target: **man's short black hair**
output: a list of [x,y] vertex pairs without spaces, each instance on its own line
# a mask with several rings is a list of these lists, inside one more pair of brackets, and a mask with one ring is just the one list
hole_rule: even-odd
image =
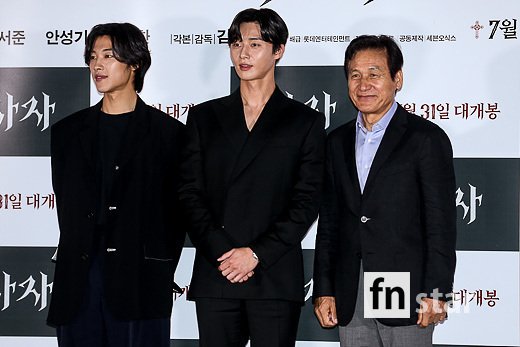
[[143,89],[144,77],[151,64],[151,58],[147,42],[141,30],[134,25],[129,23],[108,23],[95,25],[91,30],[87,37],[84,54],[85,63],[89,66],[92,51],[97,38],[105,35],[110,37],[112,44],[112,48],[115,58],[119,61],[135,68],[134,88],[138,93]]
[[402,69],[403,63],[403,56],[401,50],[395,41],[391,37],[384,35],[362,35],[352,40],[346,50],[345,55],[344,67],[348,77],[348,69],[350,61],[354,58],[355,54],[361,51],[370,50],[378,50],[385,51],[387,58],[387,63],[392,80],[394,79],[398,71]]
[[259,9],[249,8],[238,13],[235,17],[228,31],[228,43],[229,45],[242,40],[240,29],[240,25],[243,23],[255,23],[259,24],[262,40],[273,44],[273,53],[279,50],[281,46],[286,44],[288,36],[288,29],[285,22],[283,20],[274,10],[266,8]]

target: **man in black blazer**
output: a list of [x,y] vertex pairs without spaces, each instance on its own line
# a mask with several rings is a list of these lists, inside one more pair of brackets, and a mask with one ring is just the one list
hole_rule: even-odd
[[[315,313],[323,327],[339,326],[341,346],[432,346],[433,325],[446,318],[446,302],[450,301],[455,267],[456,216],[454,196],[455,184],[451,144],[445,133],[436,125],[408,112],[395,102],[395,95],[403,86],[403,57],[398,45],[387,36],[360,36],[351,42],[345,53],[345,66],[351,100],[359,111],[357,119],[345,124],[328,135],[323,203],[320,209],[314,268],[314,289]],[[374,292],[363,293],[363,272],[404,272],[410,274],[410,318],[364,318],[363,296],[374,296]]]
[[200,346],[222,347],[245,346],[250,338],[253,346],[294,346],[301,307],[304,297],[304,284],[301,242],[311,225],[317,217],[323,169],[325,136],[323,114],[286,97],[276,86],[274,76],[275,64],[283,55],[288,34],[286,25],[276,12],[269,9],[248,9],[237,14],[229,30],[230,55],[241,86],[229,96],[209,101],[191,108],[187,122],[187,150],[182,166],[182,185],[180,195],[191,223],[188,233],[197,251],[188,298],[196,302]]
[[56,265],[52,296],[47,323],[57,327],[58,344],[63,347],[130,346],[170,347],[170,319],[174,286],[173,278],[185,238],[185,231],[182,226],[177,195],[180,153],[183,142],[183,124],[146,104],[138,96],[151,60],[146,40],[138,28],[128,23],[111,23],[94,26],[87,38],[85,52],[85,62],[89,67],[98,92],[103,93],[103,99],[96,105],[78,112],[54,124],[51,133],[51,154],[53,187],[56,195],[60,238],[56,256]]

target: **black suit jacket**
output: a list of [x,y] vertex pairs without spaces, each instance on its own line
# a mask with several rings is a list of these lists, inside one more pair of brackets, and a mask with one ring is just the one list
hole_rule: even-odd
[[[138,99],[134,114],[130,117],[127,130],[114,169],[114,180],[108,206],[101,207],[108,210],[108,220],[105,235],[105,248],[100,255],[104,257],[105,293],[106,301],[113,314],[120,319],[141,319],[169,317],[171,313],[173,277],[181,252],[186,232],[180,222],[177,194],[178,184],[178,169],[184,128],[182,124]],[[51,303],[47,322],[52,325],[62,325],[73,319],[82,302],[86,286],[96,221],[96,209],[99,197],[96,181],[96,168],[100,103],[78,112],[56,123],[51,129],[51,154],[53,187],[55,191],[60,235]]]
[[455,267],[456,211],[454,198],[455,182],[451,144],[445,133],[436,125],[406,111],[400,105],[389,124],[373,161],[363,194],[361,194],[357,172],[355,154],[356,119],[331,132],[327,141],[327,156],[323,203],[320,209],[314,269],[314,297],[335,296],[339,325],[346,325],[352,318],[355,306],[361,257],[365,272],[410,272],[410,319],[378,319],[385,325],[411,325],[417,322],[416,295],[422,293],[431,294],[436,287],[443,294],[451,293]]
[[[183,184],[179,194],[192,224],[188,232],[197,251],[189,293],[190,300],[199,297],[228,298],[283,299],[303,302],[304,285],[301,242],[317,215],[323,169],[325,136],[323,115],[300,103],[286,97],[277,88],[266,105],[254,128],[248,133],[245,122],[242,102],[239,89],[229,96],[205,102],[190,109],[187,125],[187,149],[183,164],[182,174]],[[253,277],[244,283],[231,284],[219,271],[217,259],[231,248],[250,246],[260,259]]]

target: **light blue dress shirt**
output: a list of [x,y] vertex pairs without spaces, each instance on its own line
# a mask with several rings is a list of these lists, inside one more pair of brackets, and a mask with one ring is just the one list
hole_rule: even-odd
[[372,126],[372,131],[368,131],[364,125],[361,112],[358,111],[356,133],[356,144],[355,148],[356,152],[356,163],[358,176],[361,192],[363,192],[370,170],[373,160],[381,142],[387,127],[395,113],[398,104],[394,101],[391,107],[379,121]]

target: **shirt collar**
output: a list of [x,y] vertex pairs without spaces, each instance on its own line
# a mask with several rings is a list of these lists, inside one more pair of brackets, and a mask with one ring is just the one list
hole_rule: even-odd
[[[397,109],[397,103],[398,102],[394,101],[391,107],[379,121],[372,126],[372,131],[374,132],[378,132],[386,129]],[[356,121],[357,127],[365,133],[369,131],[364,126],[361,112],[358,111],[357,119]]]

